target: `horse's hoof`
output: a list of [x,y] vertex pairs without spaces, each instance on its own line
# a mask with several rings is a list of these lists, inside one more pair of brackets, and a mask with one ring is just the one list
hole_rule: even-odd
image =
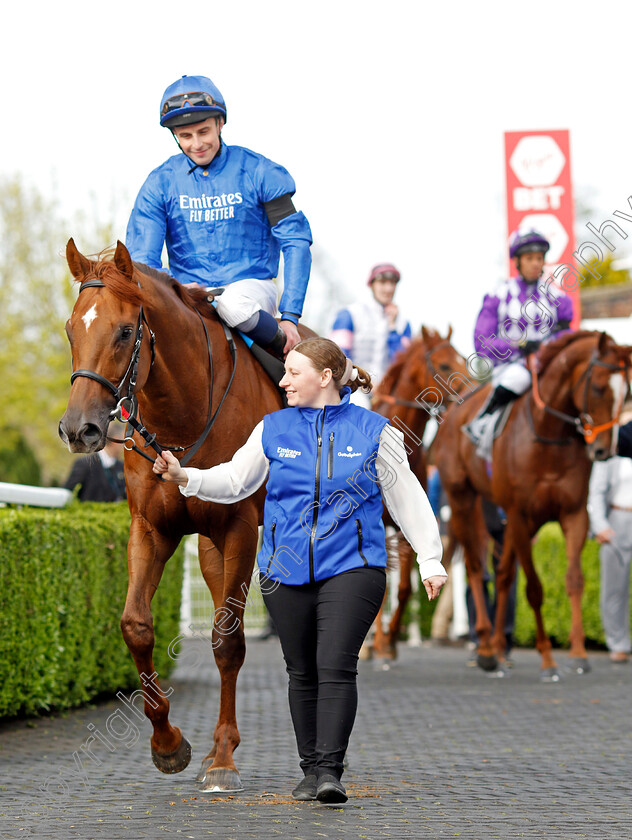
[[487,672],[496,671],[498,665],[498,661],[496,655],[487,655],[477,654],[477,659],[476,659],[478,667]]
[[204,783],[201,789],[203,792],[224,793],[236,793],[244,790],[239,774],[235,769],[225,768],[216,768],[212,769],[208,769],[204,778]]
[[161,754],[155,751],[152,746],[151,752],[153,763],[160,771],[166,774],[171,774],[183,771],[188,765],[191,759],[192,751],[189,742],[182,736],[180,745],[174,752],[167,754]]
[[591,672],[591,666],[589,660],[584,657],[578,657],[576,658],[569,658],[566,664],[567,670],[575,674],[581,675]]
[[213,762],[214,758],[210,757],[203,760],[201,764],[201,767],[194,780],[198,782],[202,782],[205,780],[208,769],[210,768]]
[[494,671],[487,672],[487,676],[491,678],[504,678],[509,676],[510,672],[509,668],[505,662],[499,662],[497,667]]
[[560,681],[561,677],[560,672],[557,667],[549,667],[541,670],[540,675],[540,681],[546,683],[556,683]]

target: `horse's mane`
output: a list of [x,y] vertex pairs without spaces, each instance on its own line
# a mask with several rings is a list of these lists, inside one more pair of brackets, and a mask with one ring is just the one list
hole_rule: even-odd
[[590,337],[596,338],[601,334],[600,331],[579,330],[574,332],[565,332],[558,337],[551,340],[541,347],[537,357],[539,372],[540,374],[544,373],[552,361],[560,352],[576,342]]
[[[83,282],[93,276],[102,282],[115,297],[136,305],[147,304],[147,292],[136,283],[132,282],[121,273],[115,264],[113,258],[113,249],[109,249],[98,254],[96,259],[91,260],[91,273],[75,280]],[[215,310],[208,301],[207,293],[202,287],[198,289],[187,289],[169,274],[138,262],[133,262],[134,270],[144,276],[149,277],[170,290],[190,309],[196,309],[203,315],[215,315]]]

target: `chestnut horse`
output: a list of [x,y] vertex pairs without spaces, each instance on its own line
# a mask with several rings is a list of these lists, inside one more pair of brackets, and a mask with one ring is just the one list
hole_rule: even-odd
[[[126,247],[119,241],[112,259],[91,260],[80,254],[71,238],[67,247],[67,262],[80,291],[66,328],[72,350],[73,372],[68,406],[59,426],[59,434],[72,452],[94,453],[104,446],[111,417],[120,399],[133,418],[137,404],[136,425],[154,447],[175,449],[183,463],[192,455],[190,465],[204,468],[229,460],[265,414],[283,407],[280,393],[240,338],[233,341],[202,290],[191,292],[167,275],[132,262]],[[232,754],[240,741],[235,712],[236,679],[245,657],[243,611],[254,562],[265,489],[236,504],[220,505],[182,496],[176,486],[161,481],[152,471],[152,460],[128,449],[124,459],[131,523],[128,551],[129,587],[121,623],[123,635],[141,676],[153,674],[154,632],[150,605],[166,563],[185,534],[198,533],[200,566],[214,602],[213,650],[221,678],[219,715],[210,750],[197,777],[205,790],[238,790],[243,788]],[[164,773],[183,771],[190,761],[191,748],[179,729],[169,722],[169,703],[164,693],[155,704],[145,701],[145,713],[152,723],[151,749],[153,762]],[[133,439],[139,450],[146,445],[136,430]]]
[[[504,622],[508,596],[519,559],[525,573],[527,598],[534,612],[537,628],[536,646],[541,655],[541,679],[556,680],[560,676],[542,618],[543,589],[532,560],[531,541],[544,522],[559,521],[565,537],[567,556],[566,588],[571,607],[569,667],[580,674],[588,670],[581,610],[583,583],[580,556],[588,530],[587,497],[592,461],[607,459],[613,451],[613,430],[625,394],[632,348],[618,345],[606,333],[582,331],[560,335],[541,347],[537,359],[539,371],[534,387],[516,401],[502,433],[494,442],[491,468],[475,451],[475,446],[461,428],[476,416],[489,393],[489,386],[477,391],[448,413],[433,442],[433,454],[452,512],[451,523],[457,539],[464,547],[467,572],[476,610],[476,629],[479,640],[477,662],[485,670],[494,670],[505,657]],[[481,495],[505,510],[507,520],[503,551],[496,580],[497,604],[493,636],[483,597],[483,567],[487,560],[487,537],[478,500]]]
[[[422,440],[432,409],[440,407],[447,408],[457,399],[458,392],[468,380],[466,362],[450,343],[452,327],[444,338],[437,331],[422,326],[421,337],[414,339],[406,350],[400,353],[388,369],[373,397],[373,409],[389,419],[390,423],[404,433],[411,468],[425,490],[427,482],[427,464]],[[397,536],[397,550],[400,571],[397,606],[392,616],[386,634],[383,625],[382,607],[376,619],[372,653],[383,659],[394,658],[404,610],[412,592],[411,576],[414,560],[414,551],[400,532]],[[398,528],[384,507],[384,524]]]

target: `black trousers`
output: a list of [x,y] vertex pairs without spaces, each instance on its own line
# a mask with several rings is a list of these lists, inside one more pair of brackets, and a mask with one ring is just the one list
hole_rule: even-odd
[[272,592],[273,582],[261,580],[265,603],[277,629],[289,677],[289,704],[302,768],[305,774],[333,773],[339,779],[343,771],[343,763],[357,709],[357,665],[359,650],[377,614],[383,599],[386,583],[385,569],[362,567],[338,575],[320,582],[298,586],[280,584]]

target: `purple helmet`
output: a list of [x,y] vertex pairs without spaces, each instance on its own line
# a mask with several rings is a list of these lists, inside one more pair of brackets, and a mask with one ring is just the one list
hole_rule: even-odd
[[540,233],[533,228],[528,230],[518,230],[513,233],[510,240],[509,249],[510,258],[517,257],[525,253],[532,252],[539,252],[546,255],[550,247],[549,241]]
[[216,115],[222,116],[226,123],[227,115],[226,107],[222,94],[209,78],[204,76],[189,76],[185,75],[166,89],[161,99],[160,112],[160,125],[170,128],[197,123]]

